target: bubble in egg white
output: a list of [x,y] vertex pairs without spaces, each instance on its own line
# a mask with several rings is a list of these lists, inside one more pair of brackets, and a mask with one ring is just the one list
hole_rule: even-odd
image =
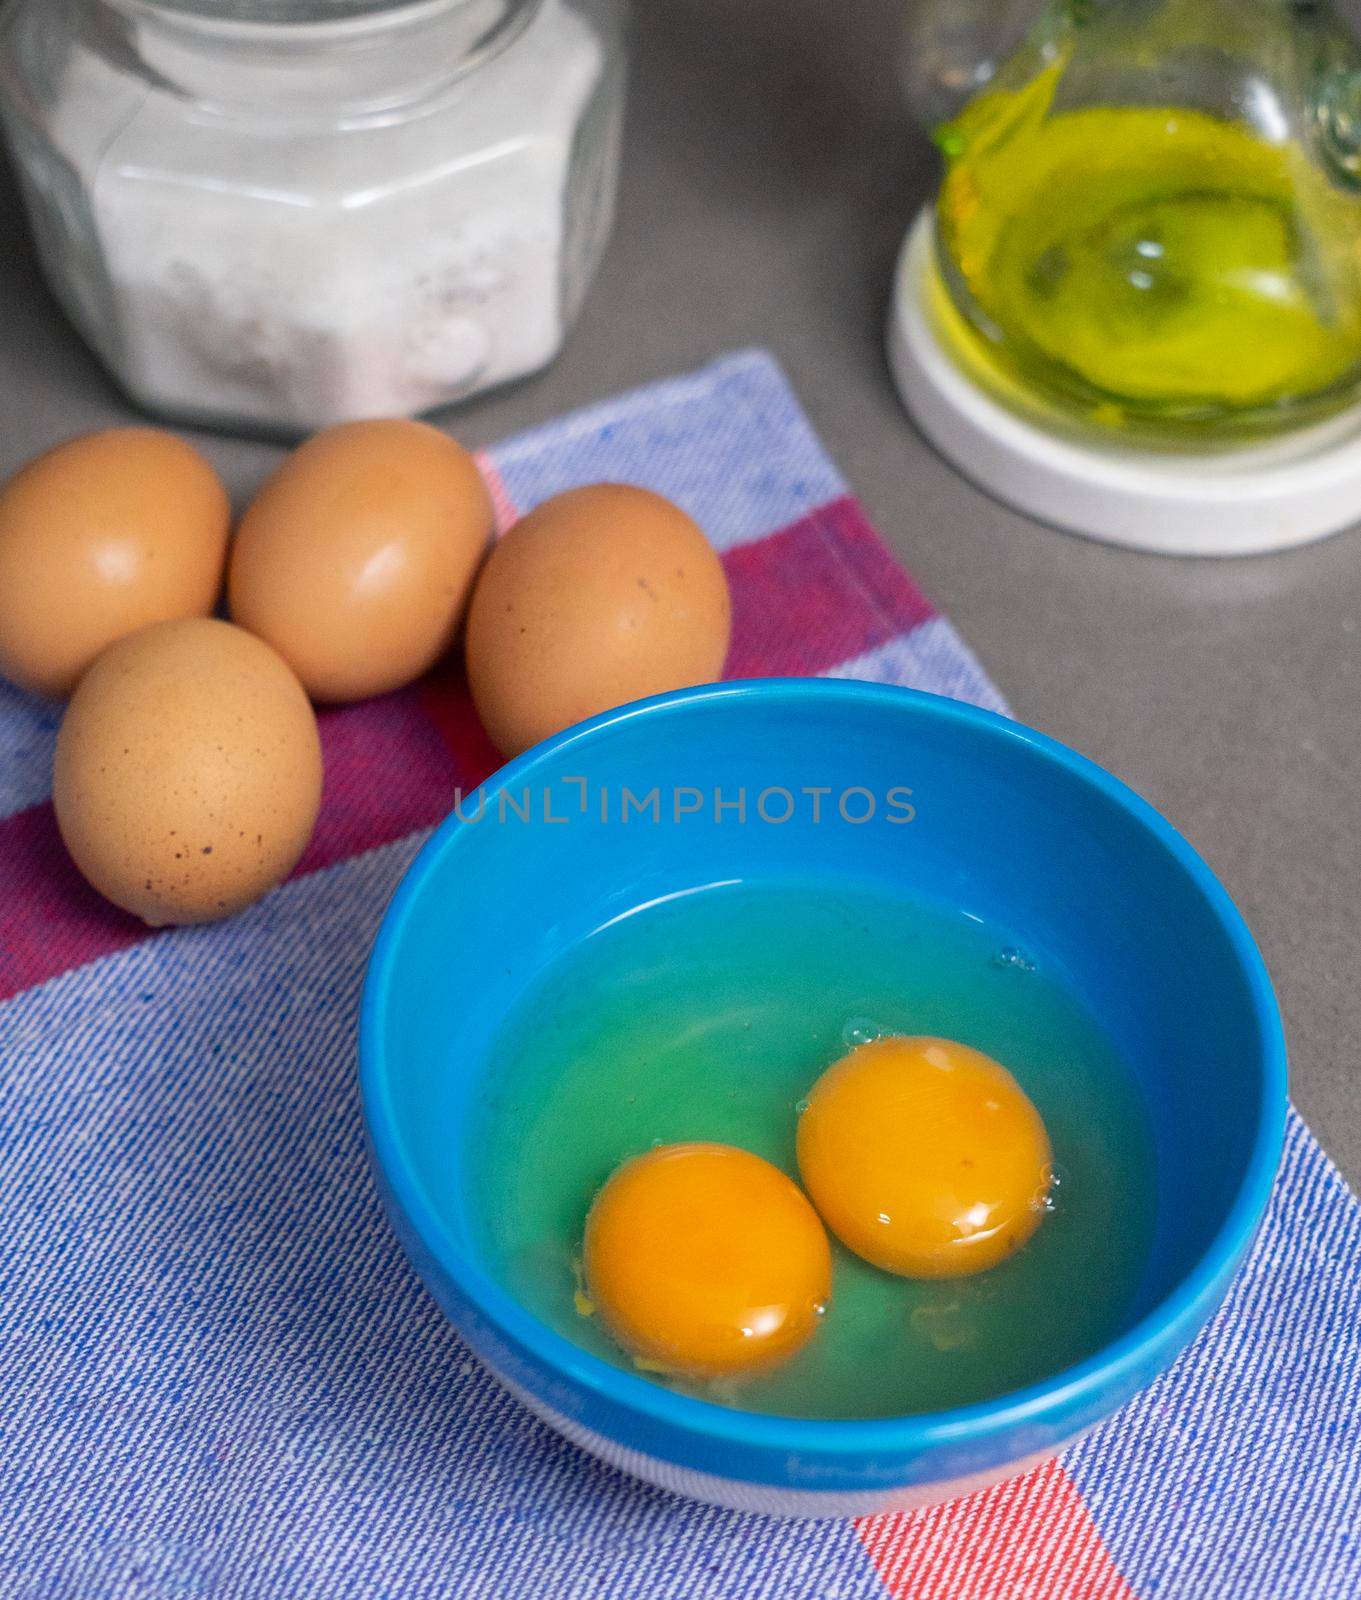
[[884,1036],[886,1030],[873,1020],[862,1017],[856,1017],[847,1022],[842,1031],[841,1037],[843,1045],[848,1049],[854,1049],[862,1045],[871,1043]]

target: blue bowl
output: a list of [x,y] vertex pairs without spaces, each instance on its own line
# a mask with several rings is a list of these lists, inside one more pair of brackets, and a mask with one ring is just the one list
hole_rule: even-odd
[[[1286,1067],[1279,1015],[1261,958],[1228,896],[1190,846],[1140,798],[1089,761],[1034,731],[960,703],[887,686],[824,680],[769,680],[714,686],[642,701],[567,731],[511,762],[433,836],[406,875],[381,926],[364,990],[360,1044],[362,1092],[375,1170],[395,1228],[430,1290],[477,1355],[514,1392],[569,1439],[638,1477],[716,1504],[792,1514],[857,1514],[948,1498],[1019,1470],[1069,1443],[1169,1366],[1219,1304],[1262,1216],[1280,1155],[1286,1100]],[[1025,933],[1033,946],[1062,963],[1139,1077],[1153,1126],[1159,1195],[1147,1282],[1129,1323],[1094,1356],[1026,1389],[953,1411],[872,1421],[803,1420],[743,1412],[684,1396],[583,1352],[517,1304],[482,1255],[466,1189],[466,1121],[507,1012],[546,964],[625,911],[700,885],[812,874],[925,893]],[[661,822],[618,816],[625,787],[642,802],[659,790]],[[714,814],[713,790],[730,800],[747,790],[748,825]],[[760,823],[786,811],[785,791],[798,801],[788,823]],[[816,823],[807,790],[825,789]]]

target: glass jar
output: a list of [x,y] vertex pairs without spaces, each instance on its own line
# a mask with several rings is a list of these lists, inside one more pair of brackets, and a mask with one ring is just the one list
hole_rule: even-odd
[[0,23],[0,101],[44,269],[61,306],[130,396],[147,410],[190,421],[294,434],[355,417],[419,413],[537,370],[555,356],[597,266],[611,229],[623,98],[623,53],[613,0],[14,0]]
[[[951,317],[944,323],[971,371],[990,375],[997,393],[1020,405],[1031,399],[1083,427],[1177,446],[1285,432],[1361,400],[1361,51],[1324,6],[1288,0],[1048,0],[1020,43],[996,70],[980,53],[975,70],[983,88],[936,135],[948,163],[936,210],[937,259]],[[936,33],[960,83],[968,78],[955,36]],[[1034,0],[1017,0],[1007,15],[1024,22]],[[945,15],[937,0],[929,0],[928,19]]]

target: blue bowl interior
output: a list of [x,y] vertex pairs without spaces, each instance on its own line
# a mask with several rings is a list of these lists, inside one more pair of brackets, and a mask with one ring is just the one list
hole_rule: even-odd
[[[1150,808],[1082,758],[1019,726],[946,700],[868,685],[772,682],[699,690],[626,709],[531,752],[489,784],[482,820],[441,829],[414,867],[388,916],[371,971],[364,1028],[365,1099],[380,1167],[407,1243],[450,1311],[512,1342],[528,1338],[546,1364],[632,1408],[696,1407],[682,1419],[704,1431],[703,1406],[602,1366],[540,1327],[518,1327],[478,1254],[479,1231],[468,1211],[461,1142],[473,1090],[508,1010],[542,967],[603,923],[650,900],[714,883],[813,874],[900,886],[1018,930],[1047,961],[1060,963],[1139,1078],[1156,1149],[1158,1202],[1148,1274],[1123,1339],[1087,1373],[1089,1417],[1073,1401],[1071,1372],[1047,1395],[1019,1397],[1040,1409],[1068,1386],[1062,1425],[1091,1420],[1168,1362],[1218,1299],[1262,1209],[1279,1149],[1285,1073],[1273,998],[1248,933],[1202,862]],[[817,825],[806,802],[784,826],[714,818],[714,789],[731,799],[773,788],[832,790]],[[835,817],[835,797],[852,785],[878,796],[878,816],[856,827]],[[807,1424],[735,1414],[713,1424],[721,1429],[874,1429],[878,1424]],[[638,797],[659,788],[664,820],[620,822],[616,805],[626,786]],[[887,821],[883,796],[907,787],[917,815],[908,826]],[[704,812],[672,819],[674,792],[703,791]],[[611,797],[610,821],[599,821],[600,792]]]

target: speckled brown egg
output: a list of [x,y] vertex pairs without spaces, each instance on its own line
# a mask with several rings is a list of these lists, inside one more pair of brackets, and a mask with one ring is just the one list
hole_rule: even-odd
[[104,897],[154,926],[214,921],[256,901],[291,872],[311,836],[321,798],[322,760],[315,714],[297,678],[273,648],[237,627],[211,618],[155,624],[110,646],[86,672],[67,708],[55,748],[54,801],[61,836],[80,871]]
[[231,511],[226,491],[210,463],[191,445],[171,434],[151,428],[119,428],[73,439],[41,455],[17,473],[0,492],[0,674],[29,691],[54,696],[68,695],[89,663],[111,642],[155,621],[210,615],[222,589]]
[[508,757],[589,716],[651,694],[712,681],[722,673],[732,622],[729,590],[721,563],[697,524],[677,506],[653,492],[627,485],[601,484],[568,491],[540,505],[504,536],[481,572],[470,607],[466,640],[467,671],[477,710],[495,746]]
[[244,516],[233,546],[229,575],[229,608],[233,619],[275,646],[316,700],[342,702],[383,694],[411,682],[441,658],[454,642],[475,574],[494,528],[491,498],[472,457],[451,438],[428,424],[383,419],[335,426],[305,442],[269,479]]

